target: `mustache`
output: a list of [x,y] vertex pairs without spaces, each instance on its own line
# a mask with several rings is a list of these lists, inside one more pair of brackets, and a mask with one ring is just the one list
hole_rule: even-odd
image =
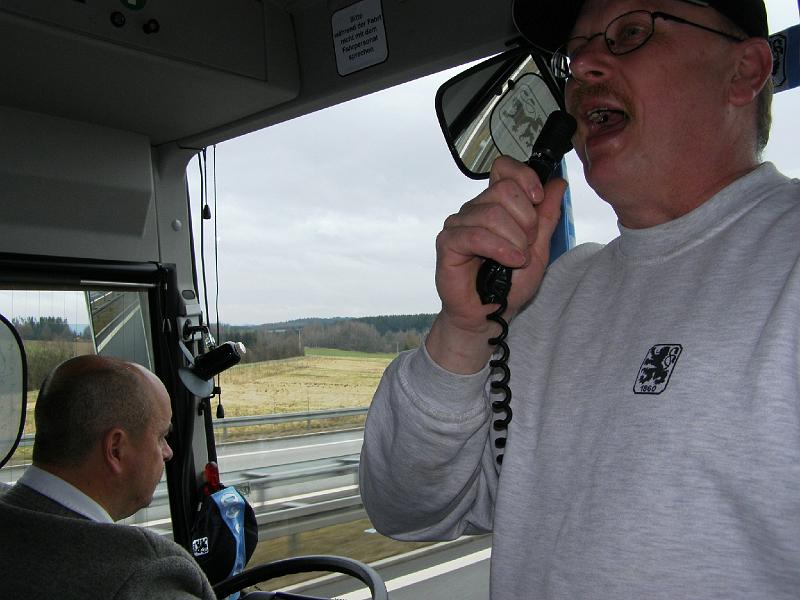
[[595,98],[613,98],[619,102],[623,110],[628,116],[632,116],[632,104],[628,95],[622,92],[607,82],[597,82],[597,83],[582,85],[571,90],[567,104],[567,112],[577,117],[579,114],[580,106],[585,100]]

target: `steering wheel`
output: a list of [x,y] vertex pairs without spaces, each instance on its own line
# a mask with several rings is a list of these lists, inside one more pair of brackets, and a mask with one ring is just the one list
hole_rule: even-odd
[[[246,587],[281,576],[299,573],[318,571],[338,572],[357,578],[369,587],[373,600],[388,600],[388,593],[381,577],[373,568],[357,560],[333,555],[308,555],[270,562],[246,570],[241,573],[226,579],[213,586],[214,591],[218,598],[223,598]],[[316,597],[280,592],[252,592],[241,597],[242,599],[281,600],[326,600]]]

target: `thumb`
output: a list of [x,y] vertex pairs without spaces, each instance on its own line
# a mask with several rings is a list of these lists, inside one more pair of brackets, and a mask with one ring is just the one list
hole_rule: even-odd
[[544,199],[537,207],[538,226],[535,240],[531,246],[532,260],[540,260],[544,266],[549,262],[550,241],[561,216],[561,203],[567,187],[567,182],[561,178],[553,178],[544,185]]

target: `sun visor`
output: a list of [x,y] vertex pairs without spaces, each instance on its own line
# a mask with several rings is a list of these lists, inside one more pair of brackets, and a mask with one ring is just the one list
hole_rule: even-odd
[[175,0],[165,1],[129,0],[64,1],[60,0],[0,0],[0,52],[15,59],[0,63],[0,80],[8,83],[0,88],[0,104],[136,132],[148,136],[155,145],[189,137],[275,106],[298,96],[299,80],[292,16],[269,0]]
[[[25,252],[31,254],[126,260],[154,261],[159,259],[154,201],[151,147],[145,136],[109,128],[0,106],[0,197],[4,211],[0,223],[0,252]],[[108,156],[123,157],[119,160],[108,160]]]

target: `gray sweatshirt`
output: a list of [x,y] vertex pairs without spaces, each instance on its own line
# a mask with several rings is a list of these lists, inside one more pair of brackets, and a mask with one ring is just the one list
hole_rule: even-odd
[[495,463],[486,369],[476,375],[456,375],[439,368],[422,348],[399,356],[387,369],[369,412],[361,461],[361,494],[377,530],[399,539],[450,539],[466,533],[493,532],[491,595],[492,600],[545,599],[800,599],[800,182],[785,178],[767,162],[682,218],[644,231],[621,228],[621,236],[607,245],[586,244],[569,252],[551,266],[537,295],[512,323],[509,337],[513,417],[501,472]]

